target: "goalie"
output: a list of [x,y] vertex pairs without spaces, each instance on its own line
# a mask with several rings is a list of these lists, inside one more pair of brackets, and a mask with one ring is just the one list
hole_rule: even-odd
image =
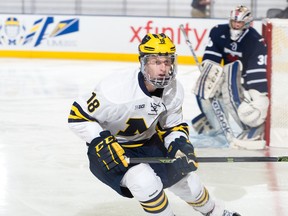
[[[265,147],[264,134],[264,123],[266,119],[269,103],[267,86],[266,69],[267,48],[263,38],[258,33],[251,25],[253,18],[250,11],[247,7],[240,5],[233,9],[230,14],[229,23],[216,26],[210,30],[209,40],[205,50],[202,63],[200,67],[201,74],[197,81],[194,91],[196,95],[199,107],[202,113],[191,121],[194,128],[198,133],[217,134],[221,129],[221,121],[216,115],[215,106],[213,110],[213,102],[218,101],[220,105],[220,111],[225,113],[225,117],[228,118],[232,116],[234,120],[241,129],[241,133],[238,134],[238,140],[261,141],[264,143],[261,148]],[[223,68],[220,63],[224,64]]]

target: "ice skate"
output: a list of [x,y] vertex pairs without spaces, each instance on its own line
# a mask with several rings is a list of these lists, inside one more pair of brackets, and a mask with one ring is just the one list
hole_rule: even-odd
[[227,210],[224,210],[222,215],[220,214],[222,213],[218,214],[218,213],[214,211],[205,215],[205,216],[242,216],[240,214],[236,212],[232,212]]
[[230,211],[226,210],[223,202],[218,200],[218,201],[215,202],[215,205],[212,211],[206,214],[203,215],[207,216],[242,216],[238,213],[233,211]]
[[221,216],[241,216],[241,215],[235,212],[231,212],[227,210],[224,210],[223,215]]

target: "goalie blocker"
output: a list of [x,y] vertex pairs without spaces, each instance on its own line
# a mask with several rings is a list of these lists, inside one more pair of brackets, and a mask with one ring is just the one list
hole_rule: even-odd
[[[257,90],[251,89],[247,91],[241,86],[242,63],[238,61],[225,65],[222,70],[219,64],[209,60],[204,60],[200,68],[203,69],[196,83],[194,91],[197,97],[199,107],[202,113],[191,121],[195,131],[199,133],[212,131],[210,129],[218,130],[222,129],[231,147],[237,147],[249,149],[261,149],[265,148],[266,143],[264,139],[264,123],[267,115],[269,100],[267,94],[258,92]],[[227,124],[229,124],[229,117],[232,116],[234,120],[242,130],[236,139],[231,129],[230,131],[226,129],[231,127],[226,125],[226,128],[222,128],[223,119],[219,119],[216,111],[211,103],[217,101],[224,115]]]

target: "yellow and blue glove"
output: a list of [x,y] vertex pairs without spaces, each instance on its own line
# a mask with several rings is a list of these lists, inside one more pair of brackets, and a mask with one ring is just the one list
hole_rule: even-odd
[[197,159],[194,152],[194,148],[190,141],[183,136],[180,136],[180,138],[176,138],[175,141],[171,142],[168,149],[168,157],[177,159],[173,162],[173,164],[179,174],[180,173],[181,175],[185,175],[189,173],[189,172],[196,171],[198,167],[198,164]]
[[103,131],[100,133],[100,137],[95,137],[89,145],[95,146],[95,150],[97,157],[98,155],[98,160],[102,166],[103,170],[109,172],[123,172],[127,170],[128,164],[126,160],[125,159],[125,152],[124,150],[117,141],[117,139],[112,135],[111,135],[110,131]]

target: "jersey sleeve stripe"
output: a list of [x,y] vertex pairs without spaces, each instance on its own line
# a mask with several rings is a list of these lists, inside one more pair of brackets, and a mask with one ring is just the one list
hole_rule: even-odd
[[97,123],[97,120],[91,117],[86,113],[83,110],[78,103],[74,102],[71,109],[70,114],[68,118],[68,121],[69,123],[74,122],[83,122],[87,121],[94,122],[96,121]]
[[256,73],[262,72],[266,73],[266,69],[265,68],[261,68],[259,69],[255,69],[247,70],[246,72],[247,74]]
[[248,85],[255,83],[258,83],[267,82],[267,79],[259,79],[255,80],[252,80],[247,82]]
[[184,123],[180,124],[171,128],[163,129],[162,129],[158,123],[157,127],[157,131],[158,135],[161,140],[164,140],[165,136],[166,137],[171,133],[176,131],[184,133],[188,138],[189,134],[189,127],[187,123]]
[[213,55],[218,57],[222,57],[222,55],[223,54],[212,51],[208,51],[207,49],[204,53],[204,54],[208,54]]

